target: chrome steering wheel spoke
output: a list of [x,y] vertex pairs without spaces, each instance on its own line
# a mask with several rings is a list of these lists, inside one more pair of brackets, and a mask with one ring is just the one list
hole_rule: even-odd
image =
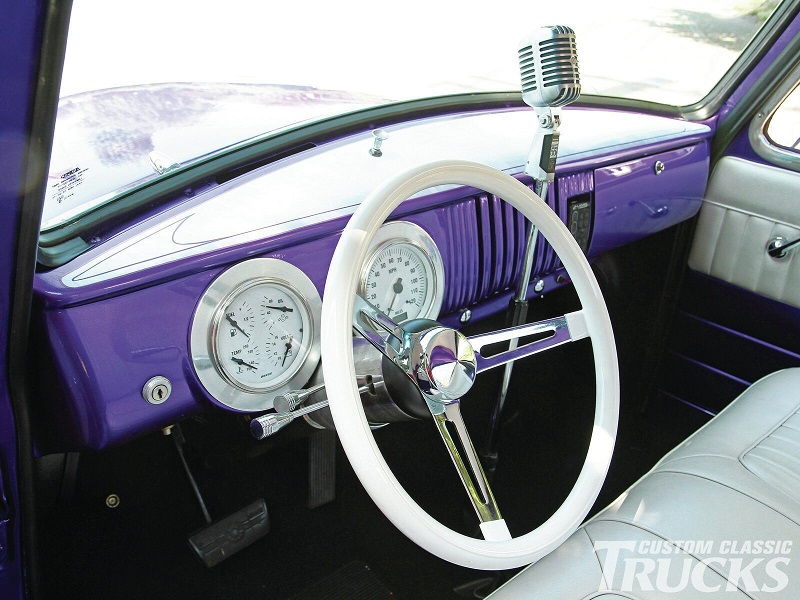
[[438,326],[416,333],[407,332],[384,313],[361,296],[356,294],[353,313],[353,329],[406,373],[424,398],[447,450],[481,523],[481,528],[487,539],[510,539],[505,523],[502,519],[489,483],[461,415],[459,395],[470,388],[476,372],[475,355],[466,337],[454,330]]
[[[490,485],[481,464],[461,414],[459,400],[446,404],[428,403],[434,418],[435,423],[469,498],[482,524],[503,520]],[[452,424],[455,433],[466,456],[465,460],[448,426],[448,422]],[[506,539],[510,539],[510,535]]]
[[354,304],[352,321],[354,330],[389,359],[396,363],[401,359],[399,349],[403,347],[405,333],[401,326],[394,322],[391,318],[361,296],[356,293]]
[[[561,345],[588,337],[584,311],[581,310],[553,318],[484,334],[476,335],[468,338],[476,354],[478,373]],[[485,357],[481,352],[482,348],[502,342],[510,342],[510,349]],[[549,333],[549,336],[518,346],[518,341],[524,337]]]

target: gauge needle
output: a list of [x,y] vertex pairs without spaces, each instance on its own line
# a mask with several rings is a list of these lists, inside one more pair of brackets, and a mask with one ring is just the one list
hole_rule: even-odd
[[387,310],[387,314],[391,315],[391,311],[398,294],[402,293],[403,289],[402,282],[402,278],[398,278],[396,282],[392,285],[392,290],[394,294]]
[[284,312],[293,312],[293,310],[295,309],[284,306],[263,306],[263,308],[268,309],[276,310]]
[[231,357],[231,360],[235,363],[239,365],[245,366],[255,370],[257,367],[249,363],[248,363],[237,357]]
[[288,356],[288,354],[292,347],[292,337],[291,335],[285,345],[286,349],[283,358],[281,367],[282,365],[283,367]]
[[238,324],[230,315],[226,315],[226,319],[237,329],[248,338],[250,337]]

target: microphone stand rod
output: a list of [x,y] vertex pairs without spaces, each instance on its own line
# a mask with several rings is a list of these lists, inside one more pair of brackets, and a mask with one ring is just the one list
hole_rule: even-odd
[[[536,193],[545,203],[550,184],[554,181],[556,159],[558,150],[559,136],[558,128],[560,120],[550,107],[534,107],[536,112],[539,125],[530,150],[525,172],[534,178]],[[512,327],[524,324],[527,318],[528,306],[527,295],[535,259],[538,230],[532,221],[529,226],[523,263],[516,289],[507,309],[507,326]],[[493,407],[482,456],[488,477],[492,479],[497,465],[500,422],[512,375],[514,362],[505,363],[502,381],[497,399]],[[509,344],[509,350],[516,349],[518,342],[515,338]]]

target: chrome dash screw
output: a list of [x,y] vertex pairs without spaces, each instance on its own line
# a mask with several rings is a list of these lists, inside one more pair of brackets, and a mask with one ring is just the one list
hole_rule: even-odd
[[659,175],[664,172],[665,168],[665,165],[663,161],[659,160],[657,160],[654,164],[653,170],[656,175]]
[[114,509],[118,507],[120,503],[120,497],[116,494],[111,494],[105,499],[105,503],[108,508]]
[[536,293],[540,293],[544,290],[545,286],[545,281],[541,279],[536,282],[534,286],[534,290]]
[[373,139],[373,147],[369,151],[369,155],[376,157],[381,157],[383,153],[382,154],[381,146],[384,141],[389,137],[388,133],[382,129],[377,129],[372,131]]
[[460,317],[460,321],[463,325],[467,323],[471,320],[472,314],[470,309],[466,309],[461,313]]

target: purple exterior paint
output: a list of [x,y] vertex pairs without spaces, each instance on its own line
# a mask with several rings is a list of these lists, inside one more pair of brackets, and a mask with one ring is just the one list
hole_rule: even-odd
[[35,81],[38,69],[44,10],[42,3],[28,0],[8,0],[3,4],[4,21],[14,26],[6,27],[0,39],[0,70],[3,74],[3,84],[0,93],[0,165],[4,179],[0,187],[0,309],[0,424],[0,533],[0,598],[11,600],[24,598],[23,568],[22,564],[20,499],[18,487],[17,455],[18,451],[14,412],[11,405],[8,376],[9,322],[13,285],[16,274],[17,236],[22,210],[21,194],[29,146],[28,139]]
[[[595,170],[595,218],[591,254],[598,254],[674,225],[693,216],[699,211],[708,178],[709,150],[707,142],[650,156]],[[664,166],[663,172],[656,174],[655,165],[660,160]]]

